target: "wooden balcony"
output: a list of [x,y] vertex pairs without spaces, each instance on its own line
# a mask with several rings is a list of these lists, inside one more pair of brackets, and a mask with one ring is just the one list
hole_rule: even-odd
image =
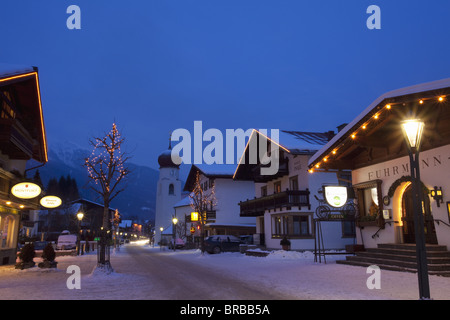
[[300,207],[298,208],[307,207],[309,211],[311,208],[309,197],[310,193],[308,189],[304,190],[288,190],[270,195],[245,201],[239,203],[240,207],[240,217],[247,217],[262,216],[266,210],[280,209],[284,207],[288,208],[295,207]]
[[33,154],[33,139],[26,129],[25,129],[17,119],[5,119],[1,118],[0,121],[0,149],[2,153],[8,155],[10,159],[22,159],[27,160],[31,158]]

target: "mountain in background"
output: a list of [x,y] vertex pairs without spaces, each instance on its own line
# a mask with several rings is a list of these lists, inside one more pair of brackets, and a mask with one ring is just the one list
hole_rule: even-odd
[[[159,172],[152,168],[131,163],[127,163],[131,173],[125,182],[119,186],[126,188],[112,202],[110,206],[115,209],[117,208],[124,219],[136,219],[141,221],[150,220],[154,221],[155,217],[156,189],[159,176]],[[69,175],[76,180],[81,197],[102,204],[103,202],[99,195],[90,188],[88,184],[89,180],[86,168],[83,166],[85,158],[89,156],[91,152],[69,142],[55,143],[49,145],[49,152],[48,156],[49,160],[44,166],[31,170],[27,172],[27,177],[33,177],[38,169],[45,189],[51,178],[59,179],[60,177]],[[37,167],[39,163],[29,161],[29,168]]]

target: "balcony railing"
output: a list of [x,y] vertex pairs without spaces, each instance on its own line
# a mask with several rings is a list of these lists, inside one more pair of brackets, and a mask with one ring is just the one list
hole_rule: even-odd
[[29,133],[22,125],[18,120],[14,119],[3,119],[3,117],[0,121],[0,150],[2,150],[2,153],[6,154],[12,159],[28,159],[32,156],[33,152],[33,140]]
[[240,207],[240,216],[259,216],[263,215],[266,210],[270,210],[278,208],[286,207],[290,208],[291,207],[307,207],[309,211],[311,208],[311,206],[309,199],[310,192],[307,188],[306,190],[288,190],[270,195],[245,201],[239,203]]

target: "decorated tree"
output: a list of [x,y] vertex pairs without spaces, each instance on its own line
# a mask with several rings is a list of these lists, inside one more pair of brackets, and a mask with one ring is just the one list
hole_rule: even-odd
[[207,212],[212,210],[216,204],[215,189],[214,185],[210,189],[206,191],[204,190],[200,180],[200,175],[199,171],[197,171],[193,190],[190,195],[191,203],[191,207],[194,211],[198,213],[198,221],[200,226],[201,238],[201,250],[203,255],[205,250],[204,245],[204,241],[205,231],[204,229],[207,218]]
[[103,137],[96,137],[89,142],[93,148],[91,155],[85,159],[85,165],[87,169],[91,183],[91,187],[100,197],[103,201],[104,206],[102,228],[102,236],[99,245],[100,254],[99,255],[98,267],[106,268],[108,272],[112,270],[110,263],[106,258],[106,252],[107,242],[111,235],[111,225],[112,219],[109,208],[111,202],[118,194],[124,190],[122,182],[126,179],[130,172],[127,166],[127,162],[129,158],[126,153],[121,152],[121,148],[124,140],[119,132],[115,123],[113,123],[112,130]]

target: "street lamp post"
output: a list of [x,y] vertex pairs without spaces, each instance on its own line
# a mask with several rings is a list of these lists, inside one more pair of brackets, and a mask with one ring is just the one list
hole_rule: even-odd
[[178,221],[178,220],[175,215],[172,220],[173,226],[173,249],[175,252],[176,246],[176,225]]
[[424,122],[416,119],[412,120],[407,120],[401,123],[403,133],[407,144],[410,161],[410,167],[412,183],[413,203],[416,247],[417,265],[418,273],[419,295],[419,299],[430,299],[430,294],[426,248],[425,243],[424,224],[422,210],[422,195],[419,165],[419,157],[422,135],[424,127]]
[[78,222],[78,230],[77,243],[78,241],[77,250],[77,255],[81,254],[80,253],[80,249],[81,241],[80,243],[81,238],[80,236],[81,230],[81,222],[84,216],[84,213],[81,211],[79,211],[76,216],[77,216]]

